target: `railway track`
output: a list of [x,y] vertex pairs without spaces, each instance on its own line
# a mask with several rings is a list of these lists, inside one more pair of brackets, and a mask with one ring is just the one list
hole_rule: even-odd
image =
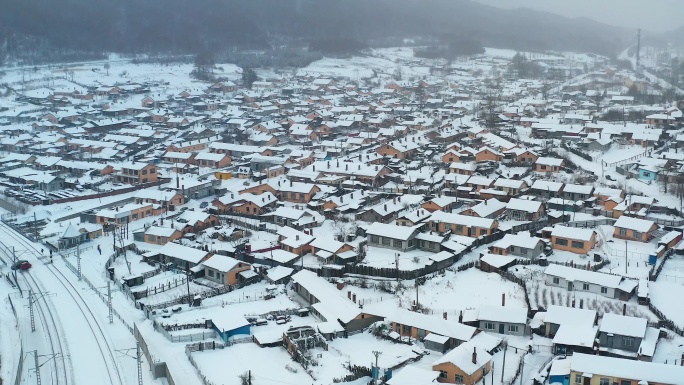
[[[76,288],[58,268],[51,264],[47,264],[46,267],[66,291],[77,306],[97,344],[100,356],[105,366],[107,373],[110,385],[126,385],[118,366],[114,355],[114,351],[99,323],[96,318],[94,313]],[[37,257],[42,254],[33,243],[4,223],[0,222],[0,229],[8,236],[31,252]],[[46,302],[47,314],[53,322],[56,330],[56,325],[52,311]],[[68,385],[66,378],[67,369],[66,364],[63,359],[62,363],[64,370],[64,384]],[[40,289],[40,287],[31,274],[27,272],[34,285]],[[59,342],[57,348],[60,352],[62,348],[60,339],[56,338]],[[74,381],[70,382],[76,385]]]

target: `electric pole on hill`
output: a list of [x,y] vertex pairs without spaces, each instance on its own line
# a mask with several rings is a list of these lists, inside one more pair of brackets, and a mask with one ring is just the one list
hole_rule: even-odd
[[378,363],[378,359],[382,352],[373,350],[372,353],[375,357],[375,370],[373,373],[373,383],[374,385],[378,383],[379,372]]

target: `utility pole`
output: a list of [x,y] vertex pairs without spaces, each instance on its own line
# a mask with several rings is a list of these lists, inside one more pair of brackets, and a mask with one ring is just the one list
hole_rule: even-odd
[[251,370],[248,370],[248,385],[252,385],[251,376]]
[[523,355],[521,362],[520,380],[520,385],[522,385],[523,382],[524,368],[525,355]]
[[395,256],[396,277],[397,285],[399,282],[399,259],[400,253],[396,253]]
[[379,372],[378,363],[378,359],[382,352],[374,350],[372,353],[375,357],[375,371],[373,374],[373,383],[374,385],[378,383],[378,379],[377,379]]
[[627,274],[628,264],[628,243],[626,239],[625,241],[625,275]]
[[[131,358],[135,359],[137,364],[138,385],[143,385],[142,372],[142,362],[140,342],[136,342],[136,348],[119,349],[115,351],[119,353]],[[136,355],[134,356],[129,353],[132,349],[136,349]]]
[[36,383],[37,385],[41,385],[41,381],[40,368],[38,357],[37,350],[35,350],[33,351],[34,359],[34,365],[36,376]]
[[36,242],[38,239],[37,222],[37,217],[35,211],[34,214],[34,233],[34,238]]
[[31,328],[32,332],[35,332],[35,322],[33,304],[33,296],[32,291],[29,287],[28,294],[28,299],[29,303],[30,315]]
[[[418,276],[417,276],[415,280],[416,297],[416,301],[415,310],[417,313],[419,306],[419,280]],[[418,275],[419,274],[417,272],[416,275]]]
[[113,318],[112,299],[111,284],[111,280],[108,280],[107,283],[108,304],[109,316],[109,324],[113,323]]
[[80,249],[80,245],[81,244],[77,245],[77,254],[76,252],[77,260],[77,267],[78,277],[79,281],[82,280],[81,266]]
[[506,357],[507,345],[508,345],[506,340],[504,340],[503,345],[504,352],[503,355],[502,371],[501,376],[501,381],[503,384],[504,378],[505,365]]
[[140,343],[136,341],[136,357],[138,376],[138,385],[143,385],[142,372],[142,361]]

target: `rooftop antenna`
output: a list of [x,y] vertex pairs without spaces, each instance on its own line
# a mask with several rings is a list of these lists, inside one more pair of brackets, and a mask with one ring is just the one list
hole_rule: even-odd
[[636,60],[636,69],[635,69],[637,73],[640,73],[640,50],[641,30],[639,27],[637,37]]

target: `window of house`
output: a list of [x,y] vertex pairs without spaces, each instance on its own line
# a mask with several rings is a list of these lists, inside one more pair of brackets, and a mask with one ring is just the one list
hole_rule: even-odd
[[371,243],[378,244],[379,242],[379,237],[376,235],[371,235],[370,238]]
[[511,332],[517,333],[518,331],[518,326],[516,325],[509,325],[508,327],[508,331]]
[[568,244],[568,240],[566,239],[557,238],[556,240],[556,244],[562,246],[567,246]]
[[487,233],[487,229],[480,229],[480,235],[486,235]]
[[528,254],[528,250],[523,248],[519,248],[519,253],[522,255],[526,255]]
[[599,385],[610,385],[610,379],[606,378],[600,378]]
[[445,380],[448,376],[447,372],[445,371],[440,370],[439,373],[439,377],[441,378],[445,378]]
[[623,336],[623,346],[628,347],[633,347],[634,345],[634,338],[625,336],[624,338]]
[[624,236],[628,235],[627,234],[627,230],[624,228],[620,228],[619,231],[619,235]]
[[577,384],[582,384],[582,375],[578,373],[579,374],[575,374],[575,378],[574,383]]
[[142,175],[147,175],[147,170],[142,169],[144,170],[142,170]]
[[154,235],[149,235],[150,241],[152,242],[156,242],[156,236]]
[[464,378],[463,376],[459,374],[455,374],[455,383],[458,384],[463,384],[464,382]]
[[485,322],[485,329],[492,330],[496,329],[495,328],[495,324],[492,322]]
[[389,246],[390,244],[390,238],[384,237],[382,237],[382,245],[384,245]]
[[210,277],[214,277],[214,271],[212,270],[208,270],[208,276]]
[[572,241],[572,247],[574,248],[578,248],[583,249],[584,247],[584,242],[578,241]]
[[426,244],[424,240],[421,240],[420,242],[420,246],[422,247],[426,247]]
[[397,248],[401,248],[402,246],[402,241],[400,240],[395,240],[397,239],[393,240],[393,246]]
[[633,231],[633,238],[640,239],[641,239],[641,233],[637,231]]
[[461,225],[457,225],[456,228],[456,232],[458,233],[462,233],[463,231],[463,226]]
[[555,284],[559,284],[560,282],[560,281],[559,277],[554,277],[553,279],[553,283]]
[[588,283],[584,283],[583,286],[583,290],[588,291],[589,289],[589,285]]
[[153,174],[157,171],[153,168],[150,169],[150,174]]
[[548,166],[544,165],[540,165],[540,169],[542,170],[546,170],[546,167]]
[[603,294],[607,294],[608,291],[606,287],[601,287],[601,293]]

